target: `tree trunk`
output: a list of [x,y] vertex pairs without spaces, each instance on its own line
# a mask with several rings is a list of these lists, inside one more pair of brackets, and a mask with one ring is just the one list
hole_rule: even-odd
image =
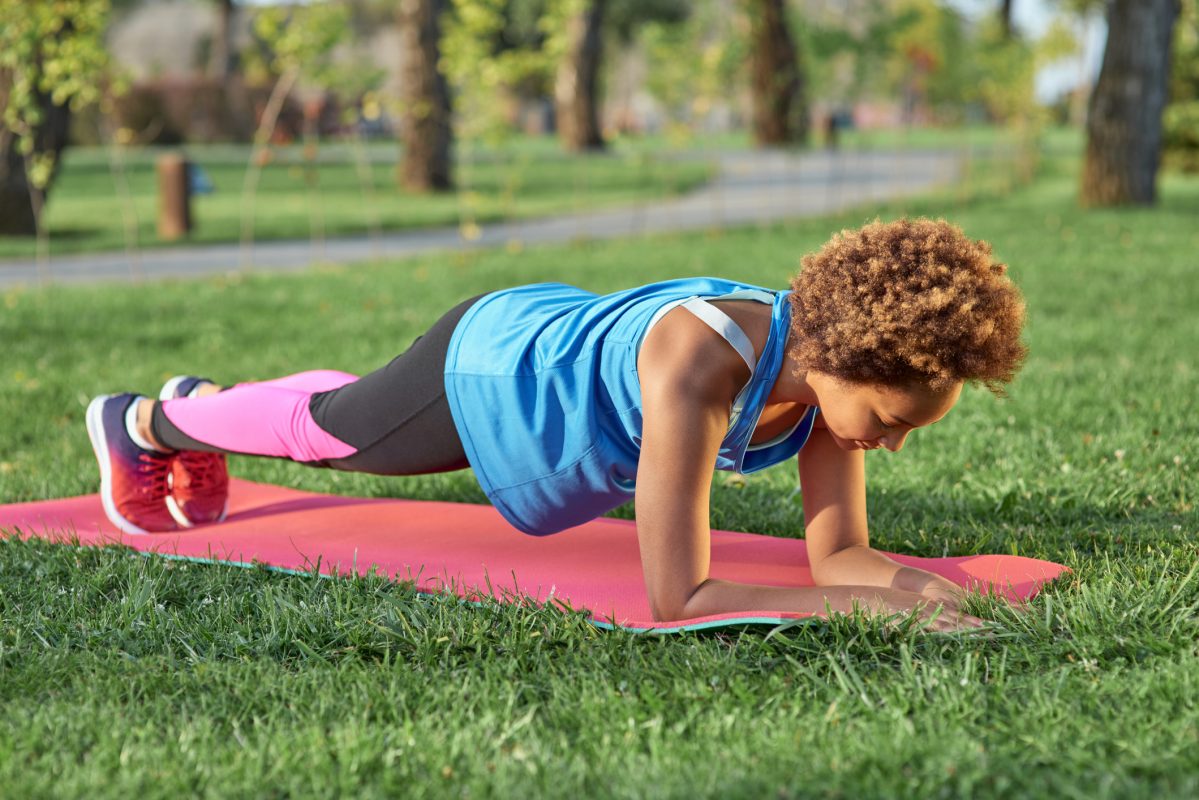
[[558,69],[555,82],[556,123],[560,140],[567,149],[572,151],[599,150],[605,147],[599,120],[599,74],[602,61],[602,23],[607,0],[590,0],[579,14],[569,21],[567,51]]
[[809,121],[805,95],[804,77],[799,61],[797,47],[786,24],[785,0],[746,0],[745,5],[749,23],[751,86],[753,104],[752,125],[756,143],[761,147],[804,142],[808,136]]
[[1111,0],[1108,6],[1108,37],[1099,78],[1090,101],[1087,124],[1088,139],[1082,178],[1080,202],[1083,206],[1101,206],[1130,204],[1151,205],[1156,201],[1156,176],[1159,164],[1162,134],[1162,115],[1167,98],[1172,33],[1179,11],[1179,0]]
[[1013,29],[1012,14],[1013,0],[1001,0],[999,14],[1000,23],[1005,39],[1010,40],[1013,36]]
[[233,0],[216,0],[217,10],[217,24],[212,37],[210,54],[209,71],[212,78],[223,83],[236,69],[236,56],[232,44],[232,29],[234,9]]
[[440,18],[445,0],[401,0],[398,14],[403,49],[401,67],[401,91],[403,110],[400,127],[400,136],[403,149],[398,178],[405,189],[418,192],[451,190],[453,186],[450,155],[452,140],[450,97],[446,80],[439,67]]
[[[16,149],[16,135],[0,126],[0,235],[22,235],[33,236],[37,234],[37,222],[34,212],[33,188],[27,180],[24,158]],[[42,202],[52,183],[62,151],[66,146],[69,129],[69,111],[67,107],[53,105],[48,95],[39,94],[42,107],[43,120],[35,132],[35,150],[40,153],[53,153],[55,168],[43,193]]]

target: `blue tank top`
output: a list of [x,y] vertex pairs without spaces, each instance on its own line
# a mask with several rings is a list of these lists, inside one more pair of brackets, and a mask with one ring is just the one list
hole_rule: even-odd
[[661,282],[603,296],[561,283],[536,284],[489,293],[472,305],[457,324],[448,347],[445,369],[446,396],[468,459],[484,492],[500,513],[517,529],[533,535],[549,535],[592,519],[633,499],[642,433],[641,391],[636,365],[640,341],[655,313],[665,304],[692,297],[716,297],[748,288],[773,295],[771,329],[751,378],[740,396],[742,407],[722,441],[715,467],[748,474],[793,457],[807,440],[818,409],[812,406],[789,436],[749,450],[750,439],[783,361],[790,320],[788,293],[715,278],[690,278]]

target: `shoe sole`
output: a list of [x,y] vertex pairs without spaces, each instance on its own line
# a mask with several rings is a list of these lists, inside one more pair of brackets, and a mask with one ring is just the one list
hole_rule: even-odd
[[[159,401],[175,399],[181,399],[175,394],[179,385],[194,376],[186,375],[178,375],[169,379],[160,390]],[[198,524],[188,519],[172,494],[167,494],[166,503],[171,516],[183,527],[191,528]],[[228,499],[225,504],[218,518],[208,524],[213,524],[224,521],[228,512]]]
[[118,513],[112,495],[112,471],[103,422],[103,405],[114,395],[101,395],[91,400],[86,413],[86,423],[89,437],[101,471],[101,485],[100,494],[105,513],[109,520],[123,532],[132,535],[150,535],[151,532],[138,527]]
[[171,515],[182,527],[191,528],[197,525],[203,525],[216,524],[224,521],[227,515],[228,509],[228,501],[227,499],[218,518],[212,521],[199,523],[191,521],[185,514],[172,495],[168,495],[166,499],[166,504]]
[[218,518],[209,522],[198,523],[189,519],[178,504],[173,495],[168,494],[165,500],[168,510],[171,515],[181,527],[188,528],[192,528],[199,524],[215,524],[224,521],[228,512],[228,500],[227,498]]

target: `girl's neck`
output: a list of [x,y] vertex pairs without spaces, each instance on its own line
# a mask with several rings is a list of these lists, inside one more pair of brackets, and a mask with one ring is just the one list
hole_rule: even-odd
[[810,406],[818,404],[818,398],[815,392],[806,380],[806,371],[800,371],[796,374],[799,367],[791,355],[787,352],[780,367],[778,375],[766,402],[771,405],[788,403],[801,404]]

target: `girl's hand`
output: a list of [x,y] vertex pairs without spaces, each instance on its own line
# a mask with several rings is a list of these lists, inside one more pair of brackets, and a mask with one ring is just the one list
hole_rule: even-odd
[[955,611],[959,611],[962,602],[968,594],[966,589],[936,574],[916,568],[904,566],[899,568],[891,579],[892,588],[916,593],[930,600],[943,603],[949,608]]
[[[960,596],[965,596],[960,587],[949,585],[959,591],[955,594],[939,587],[930,587],[918,594],[911,594],[912,600],[901,599],[893,610],[900,613],[908,612],[913,608],[917,609],[920,619],[928,622],[928,631],[949,632],[977,629],[984,627],[986,623],[981,619],[965,613],[959,608]],[[910,595],[904,591],[902,595]]]
[[854,605],[885,615],[908,615],[914,611],[928,631],[947,632],[970,630],[985,627],[986,623],[981,619],[965,613],[949,602],[927,597],[919,593],[885,588],[856,586],[826,587],[832,610],[848,613]]
[[[939,632],[953,632],[974,630],[986,627],[986,622],[981,619],[959,611],[954,611],[942,604],[939,612],[928,626],[927,630]],[[922,613],[922,619],[933,618],[936,608],[926,614]]]
[[960,610],[961,603],[967,595],[966,589],[939,576],[935,576],[920,591],[921,596],[936,602],[944,603],[946,607],[956,611]]

